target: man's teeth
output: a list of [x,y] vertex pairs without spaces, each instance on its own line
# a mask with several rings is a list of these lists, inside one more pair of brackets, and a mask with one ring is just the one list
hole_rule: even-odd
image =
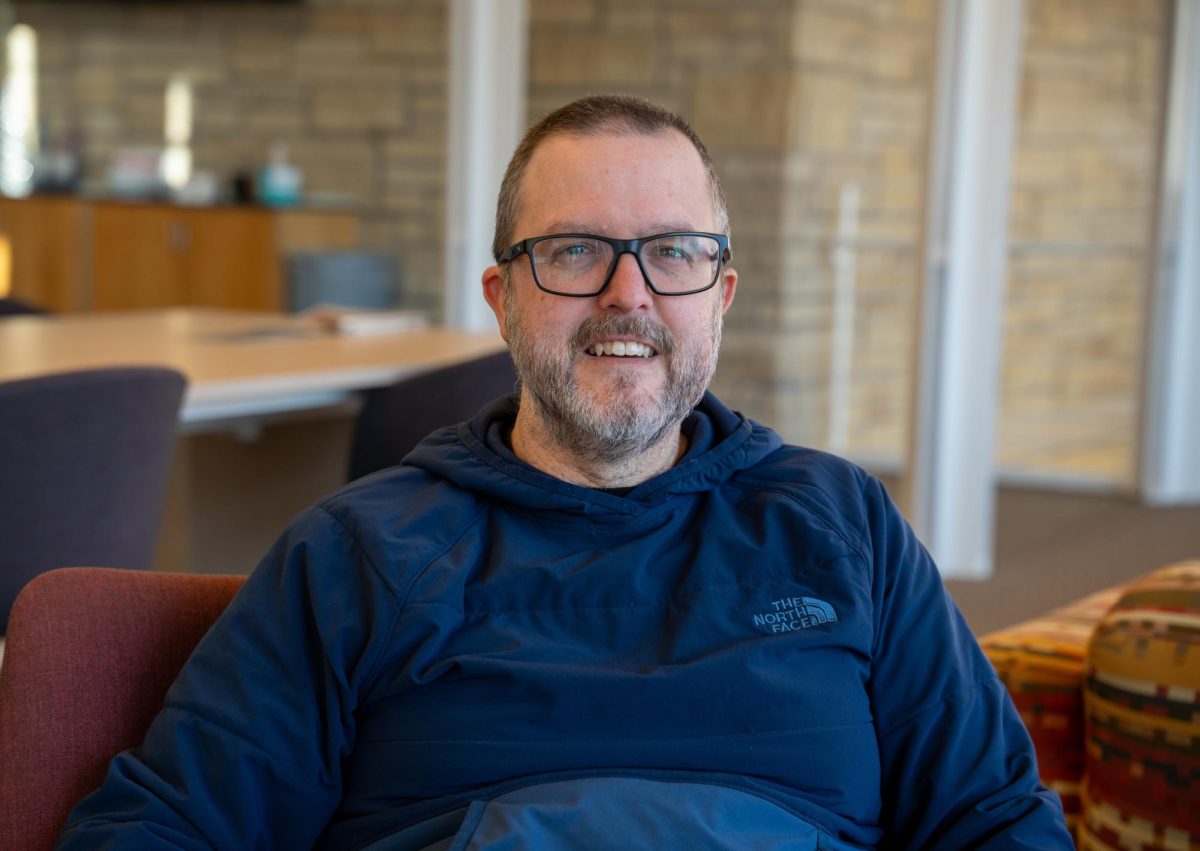
[[597,343],[587,349],[587,353],[598,356],[639,357],[650,357],[654,353],[651,347],[638,342],[628,341],[614,341]]

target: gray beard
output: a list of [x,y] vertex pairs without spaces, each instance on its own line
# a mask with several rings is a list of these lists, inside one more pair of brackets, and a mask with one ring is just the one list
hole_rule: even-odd
[[[666,438],[686,417],[703,396],[715,372],[722,327],[720,303],[715,308],[710,340],[697,340],[681,348],[667,327],[645,316],[615,315],[584,319],[565,350],[555,350],[539,341],[526,325],[510,289],[505,294],[510,350],[520,380],[553,442],[589,463],[613,463],[637,456]],[[657,399],[625,395],[636,390],[636,378],[627,374],[616,377],[611,388],[618,401],[609,405],[578,386],[574,373],[574,363],[587,343],[619,335],[631,335],[650,342],[660,357],[668,357],[668,373],[664,396]]]

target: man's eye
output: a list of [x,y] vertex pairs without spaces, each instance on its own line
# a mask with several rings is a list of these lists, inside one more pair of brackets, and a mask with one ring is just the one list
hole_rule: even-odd
[[658,245],[653,250],[653,255],[655,259],[660,259],[670,261],[678,261],[689,262],[691,258],[690,254],[684,250],[681,246],[675,245]]
[[558,264],[572,264],[594,257],[597,253],[596,247],[589,243],[579,242],[556,246],[550,256],[550,262]]

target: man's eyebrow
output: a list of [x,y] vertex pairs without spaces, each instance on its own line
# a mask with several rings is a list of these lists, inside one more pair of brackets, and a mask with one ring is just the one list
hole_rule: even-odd
[[681,232],[690,232],[698,230],[689,223],[671,222],[661,222],[653,223],[639,234],[613,234],[606,229],[576,221],[556,220],[545,226],[544,234],[573,233],[621,238],[634,238],[662,233]]

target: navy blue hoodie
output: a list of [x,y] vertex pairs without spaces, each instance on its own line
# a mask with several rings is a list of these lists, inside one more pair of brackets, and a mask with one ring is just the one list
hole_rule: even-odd
[[621,495],[576,486],[544,475],[515,458],[504,442],[516,411],[516,397],[497,401],[471,422],[432,434],[398,467],[353,483],[296,519],[185,666],[141,748],[117,756],[102,787],[75,808],[60,847],[479,849],[675,848],[782,849],[1071,849],[1057,798],[1038,785],[1031,743],[1002,686],[944,590],[934,566],[875,478],[829,455],[791,446],[707,396],[685,424],[691,448],[676,466]]

